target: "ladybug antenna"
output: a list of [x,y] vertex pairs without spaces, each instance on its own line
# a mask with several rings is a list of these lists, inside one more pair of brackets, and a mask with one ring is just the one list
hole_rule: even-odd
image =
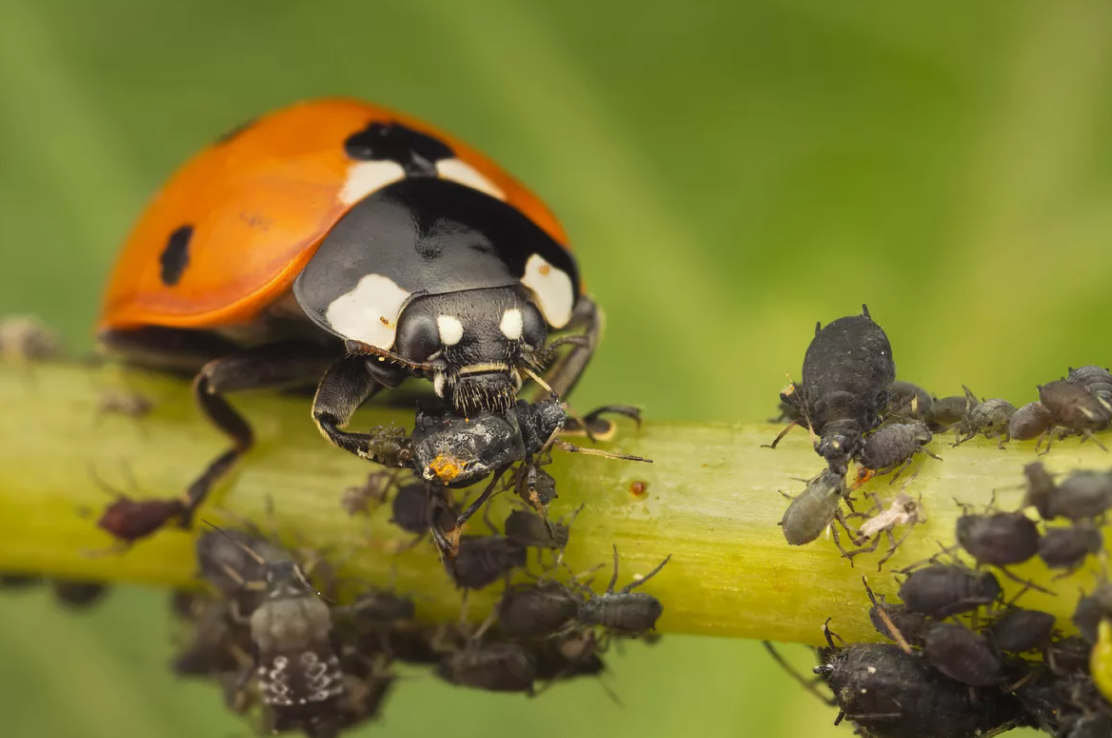
[[372,355],[379,356],[381,360],[388,360],[416,372],[433,372],[437,366],[432,362],[415,362],[389,350],[375,347],[360,341],[345,341],[345,347],[349,356],[354,355]]

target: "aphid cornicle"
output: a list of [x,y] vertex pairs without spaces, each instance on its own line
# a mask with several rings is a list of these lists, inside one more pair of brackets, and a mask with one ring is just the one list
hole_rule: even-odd
[[946,676],[973,687],[986,687],[1000,683],[1003,678],[1003,668],[984,637],[959,623],[935,623],[927,632],[923,653],[928,662]]
[[1112,375],[1107,368],[1093,365],[1086,365],[1076,368],[1069,367],[1066,381],[1083,386],[1092,394],[1112,406]]
[[[1064,380],[1058,380],[1038,387],[1041,403],[1050,414],[1053,426],[1085,436],[1103,449],[1107,450],[1092,433],[1108,430],[1112,423],[1112,404],[1090,392],[1084,385]],[[1050,450],[1053,427],[1043,435],[1047,442],[1046,453]]]
[[908,610],[935,617],[944,617],[975,610],[980,606],[992,604],[1000,599],[1002,591],[998,581],[992,573],[974,571],[960,566],[935,563],[912,571],[900,586],[898,595]]
[[845,718],[855,723],[869,738],[986,738],[1023,724],[1025,717],[1018,700],[998,690],[973,691],[967,686],[951,679],[933,669],[924,659],[893,644],[857,643],[838,648],[831,642],[829,648],[820,649],[822,663],[814,668],[832,690],[839,713],[835,725]]
[[889,483],[893,483],[912,462],[916,454],[924,453],[937,460],[942,459],[925,447],[934,437],[925,423],[918,421],[908,423],[894,423],[883,426],[865,437],[862,448],[856,459],[860,465],[857,482],[862,483],[872,477],[896,471]]
[[1053,424],[1052,416],[1041,403],[1036,401],[1022,406],[1014,413],[1009,422],[1008,432],[1011,438],[1017,440],[1030,440],[1038,438],[1046,432]]
[[1002,398],[984,399],[978,402],[976,397],[968,387],[963,386],[969,404],[971,408],[962,420],[955,428],[955,446],[970,440],[979,434],[990,439],[996,438],[999,448],[1003,449],[1003,443],[1009,440],[1009,423],[1016,410],[1010,402]]
[[[823,327],[816,325],[816,333],[805,354],[802,373],[802,386],[791,392],[782,393],[781,400],[795,407],[817,436],[815,451],[829,463],[831,469],[846,474],[848,462],[861,448],[863,434],[879,425],[882,411],[887,405],[891,386],[895,379],[895,366],[890,343],[883,329],[872,320],[865,305],[862,314],[840,318]],[[773,448],[792,426],[788,426],[771,444]]]
[[845,527],[845,520],[840,510],[840,505],[847,491],[843,474],[828,468],[810,481],[804,491],[792,499],[779,523],[789,545],[803,545],[815,540],[837,519]]
[[598,595],[584,585],[580,585],[585,598],[580,604],[577,618],[582,625],[603,627],[612,633],[624,636],[637,636],[654,629],[657,621],[663,612],[663,605],[657,598],[649,594],[632,590],[643,585],[663,569],[670,559],[670,555],[643,577],[632,582],[616,592],[614,588],[617,582],[619,560],[616,544],[613,549],[614,561],[614,571],[605,593]]
[[1040,650],[1048,646],[1052,636],[1056,619],[1054,615],[1041,611],[1010,607],[988,627],[987,633],[993,645],[1000,651],[1017,654],[1029,651]]

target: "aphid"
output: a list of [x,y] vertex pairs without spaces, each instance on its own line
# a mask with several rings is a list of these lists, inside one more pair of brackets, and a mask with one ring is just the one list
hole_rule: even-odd
[[561,638],[542,638],[529,641],[522,645],[528,650],[536,665],[536,678],[540,681],[566,680],[582,676],[598,676],[607,668],[601,657],[598,641],[593,630],[584,630],[571,633]]
[[985,399],[978,403],[976,397],[969,388],[962,385],[971,409],[955,429],[955,447],[981,434],[986,438],[995,438],[998,442],[998,447],[1003,450],[1003,443],[1009,441],[1009,423],[1016,410],[1010,402],[1001,398]]
[[1038,552],[1040,535],[1037,525],[1021,511],[1011,512],[988,512],[981,514],[970,513],[968,506],[963,506],[965,513],[956,520],[955,533],[958,544],[968,552],[978,564],[995,566],[1012,580],[1024,582],[1006,570],[1007,566],[1022,563],[1034,557]]
[[15,363],[42,361],[55,358],[61,354],[62,346],[58,335],[35,316],[9,315],[0,319],[0,359]]
[[540,637],[556,633],[578,616],[580,601],[567,587],[557,582],[549,580],[534,584],[522,583],[506,587],[496,609],[500,631],[511,637]]
[[348,615],[358,624],[373,627],[388,627],[396,624],[412,622],[416,616],[416,607],[413,599],[386,591],[375,590],[362,593],[348,606],[333,608],[333,616]]
[[1053,424],[1052,416],[1041,403],[1036,401],[1020,407],[1010,419],[1008,432],[1011,438],[1017,440],[1029,440],[1037,438],[1044,434]]
[[909,611],[939,618],[975,610],[982,605],[989,605],[999,600],[1002,593],[998,580],[992,573],[974,571],[961,566],[936,564],[912,570],[899,588],[898,595]]
[[[851,560],[856,555],[875,552],[880,542],[882,533],[886,535],[889,545],[887,553],[879,560],[877,570],[880,571],[886,561],[894,554],[897,549],[911,534],[910,527],[927,519],[920,502],[902,492],[895,497],[887,511],[879,512],[883,509],[881,502],[873,496],[876,505],[868,512],[879,511],[875,516],[868,517],[868,513],[855,513],[869,518],[861,526],[855,535],[855,544],[862,547],[851,551],[844,551],[843,555]],[[909,525],[909,530],[897,541],[893,534],[893,528],[901,525]],[[871,538],[871,544],[865,545]]]
[[[802,386],[781,394],[781,400],[793,406],[818,437],[815,443],[815,451],[826,460],[832,470],[845,474],[848,462],[861,448],[863,435],[880,424],[882,410],[887,406],[890,388],[895,379],[895,367],[890,343],[883,329],[872,320],[867,308],[863,305],[863,314],[836,319],[824,328],[817,324],[816,333],[805,354],[802,375]],[[789,426],[771,443],[772,448],[795,424]]]
[[828,468],[810,481],[803,493],[792,499],[779,524],[789,545],[804,545],[818,538],[837,519],[845,528],[845,519],[840,509],[840,504],[847,492],[843,474]]
[[403,530],[417,535],[416,543],[431,531],[438,538],[456,529],[456,521],[459,511],[451,502],[450,493],[445,489],[419,481],[398,487],[391,504],[392,515],[389,521]]
[[1060,578],[1071,574],[1083,565],[1088,556],[1099,554],[1103,548],[1103,537],[1099,529],[1086,525],[1077,525],[1068,527],[1047,527],[1039,542],[1038,554],[1048,568],[1065,569],[1062,573],[1054,578]]
[[1076,522],[1100,521],[1112,506],[1112,473],[1086,470],[1075,472],[1057,485],[1040,462],[1033,462],[1025,467],[1024,471],[1027,478],[1027,491],[1023,502],[1024,506],[1035,506],[1043,520],[1063,518]]
[[926,390],[914,383],[898,380],[891,385],[888,405],[882,416],[886,418],[892,417],[913,420],[924,420],[930,417],[934,400]]
[[249,629],[233,626],[232,615],[227,600],[212,598],[199,599],[195,597],[190,608],[189,621],[192,638],[174,657],[170,665],[175,674],[182,676],[210,676],[223,673],[240,671],[250,663],[251,642]]
[[883,596],[878,599],[863,576],[864,585],[872,606],[869,611],[870,622],[879,634],[890,640],[900,642],[901,637],[907,645],[921,647],[924,641],[928,624],[927,617],[921,613],[911,612],[902,604],[888,604]]
[[[345,695],[339,706],[330,729],[334,729],[336,733],[349,730],[378,717],[387,696],[390,692],[397,678],[389,669],[376,664],[369,664],[359,654],[351,653],[349,658],[341,658],[341,667],[345,677]],[[326,738],[319,731],[316,738]]]
[[[1038,387],[1041,403],[1050,414],[1054,425],[1092,440],[1103,450],[1107,450],[1092,433],[1107,430],[1112,424],[1112,405],[1093,394],[1082,385],[1064,380],[1058,380]],[[1049,428],[1044,437],[1047,441],[1046,453],[1050,451],[1051,435]]]
[[934,432],[939,432],[950,429],[963,421],[977,404],[975,398],[971,401],[967,395],[934,398],[927,419],[928,427]]
[[154,402],[147,397],[136,392],[115,389],[105,392],[100,398],[95,417],[98,422],[107,414],[116,414],[134,418],[140,418],[149,414],[154,409]]
[[55,599],[58,603],[73,609],[86,609],[96,604],[108,593],[109,587],[102,583],[85,581],[61,579],[51,579],[51,585]]
[[1091,643],[1079,636],[1068,636],[1055,639],[1047,650],[1046,655],[1046,661],[1051,670],[1059,674],[1067,674],[1087,669],[1092,648]]
[[930,664],[947,676],[969,686],[985,687],[1000,683],[1003,677],[1003,670],[999,659],[994,655],[985,638],[963,625],[956,623],[936,623],[928,631],[924,646],[924,656]]
[[446,656],[438,665],[435,673],[441,679],[454,685],[494,692],[523,692],[529,695],[534,694],[534,682],[536,678],[536,665],[531,655],[521,646],[515,643],[492,643],[487,645],[474,644]]
[[830,648],[819,649],[823,663],[813,669],[831,687],[839,713],[835,724],[846,718],[857,724],[864,734],[873,738],[984,738],[1023,724],[1025,717],[1018,700],[999,690],[973,692],[966,686],[939,673],[918,655],[907,653],[895,644],[858,643],[836,648],[827,636]]
[[1066,381],[1082,386],[1099,399],[1112,406],[1112,375],[1107,368],[1091,365],[1087,365],[1076,368],[1069,368],[1069,373]]
[[[94,484],[114,499],[104,509],[96,525],[117,539],[116,549],[125,550],[137,541],[153,534],[172,519],[184,520],[188,506],[186,498],[153,498],[138,500],[111,486],[101,479],[91,466],[89,472]],[[123,466],[129,488],[134,490],[137,486],[129,468]]]
[[284,549],[260,537],[235,529],[214,529],[203,533],[198,537],[195,547],[199,573],[211,586],[231,601],[237,615],[242,618],[250,616],[263,602],[268,595],[263,586],[248,587],[245,583],[265,581],[268,568],[278,563],[294,563],[293,555]]
[[1044,649],[1049,645],[1056,620],[1052,614],[1040,611],[1011,607],[991,624],[987,631],[993,645],[1000,651],[1011,653],[1019,653]]
[[28,587],[37,586],[43,582],[43,576],[35,574],[26,574],[4,573],[0,575],[0,589],[23,589]]
[[[1073,724],[1065,738],[1107,738],[1112,735],[1112,719],[1107,715],[1098,713],[1079,717]],[[1106,693],[1106,699],[1110,699]]]
[[571,513],[568,523],[550,522],[538,515],[524,510],[512,510],[504,524],[505,536],[523,546],[557,550],[562,550],[567,546],[570,535],[570,524],[582,509],[582,505]]
[[1112,702],[1112,620],[1106,617],[1099,621],[1097,639],[1092,651],[1090,661],[1090,671],[1093,682],[1099,691],[1108,702]]
[[915,421],[910,423],[886,425],[865,437],[863,447],[856,459],[862,467],[858,470],[857,485],[861,484],[874,476],[896,471],[888,484],[893,483],[912,462],[916,454],[922,452],[935,459],[942,459],[925,447],[932,441],[932,434],[924,422]]
[[1099,586],[1090,594],[1080,599],[1070,621],[1077,627],[1080,634],[1088,643],[1093,644],[1097,643],[1099,622],[1103,619],[1112,617],[1112,585],[1104,584]]
[[527,559],[526,548],[518,543],[499,535],[486,536],[464,535],[459,538],[458,549],[455,556],[443,558],[445,569],[459,589],[482,589],[505,577],[515,569],[525,566]]
[[397,483],[398,475],[394,470],[380,469],[369,473],[363,484],[347,488],[341,498],[341,507],[350,515],[367,515],[370,503],[381,504],[385,501],[389,492]]
[[601,626],[616,634],[626,636],[637,636],[655,628],[655,624],[663,612],[663,605],[656,597],[642,592],[631,592],[635,588],[643,585],[659,572],[671,558],[670,554],[650,572],[643,577],[632,582],[615,593],[614,589],[618,576],[618,551],[614,545],[614,573],[604,594],[598,595],[584,585],[580,586],[587,598],[579,605],[578,619],[581,624]]

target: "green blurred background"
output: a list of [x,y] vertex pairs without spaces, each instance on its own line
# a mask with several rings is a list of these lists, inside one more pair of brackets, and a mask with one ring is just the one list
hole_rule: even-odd
[[[786,372],[797,372],[814,323],[856,312],[864,301],[891,337],[900,374],[940,394],[960,393],[960,384],[1021,403],[1035,398],[1035,383],[1062,375],[1067,365],[1110,362],[1105,329],[1112,244],[1112,6],[1104,2],[868,3],[792,0],[771,5],[737,2],[440,0],[309,2],[0,0],[0,224],[0,312],[35,312],[64,329],[73,346],[86,349],[104,277],[118,244],[154,188],[184,158],[235,123],[298,98],[340,93],[376,100],[434,121],[491,154],[548,200],[570,231],[589,284],[609,316],[604,346],[576,399],[582,408],[613,400],[642,403],[650,417],[754,421],[771,416]],[[768,736],[849,735],[829,725],[834,715],[775,669],[756,644],[676,637],[614,657],[611,683],[626,705],[617,708],[593,682],[562,686],[534,701],[459,691],[422,679],[402,684],[375,731],[387,736],[482,735]],[[165,668],[172,645],[161,592],[120,589],[96,612],[71,616],[38,593],[0,596],[0,735],[110,738],[247,735],[249,729],[225,715],[215,689],[175,681]]]

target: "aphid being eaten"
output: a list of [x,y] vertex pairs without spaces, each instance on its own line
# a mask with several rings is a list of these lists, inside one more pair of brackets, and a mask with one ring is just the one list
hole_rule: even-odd
[[832,690],[839,712],[835,725],[848,718],[871,738],[985,738],[1025,723],[1025,716],[1018,700],[999,690],[974,691],[936,671],[919,655],[907,652],[894,644],[856,643],[836,648],[825,626],[829,648],[819,649],[822,663],[813,669]]
[[1009,423],[1016,410],[1010,402],[1001,398],[988,399],[978,402],[976,397],[969,388],[962,385],[971,409],[955,429],[955,446],[970,440],[980,434],[989,439],[996,438],[999,448],[1003,450],[1003,444],[1010,440]]
[[908,423],[900,423],[885,425],[865,437],[863,447],[856,459],[859,464],[856,485],[859,486],[873,477],[895,471],[888,484],[892,484],[912,462],[916,454],[924,453],[937,460],[942,459],[925,447],[932,439],[932,434],[926,424],[919,421]]
[[[849,517],[859,516],[868,518],[854,535],[854,543],[861,548],[850,551],[844,551],[843,555],[851,561],[855,555],[875,552],[883,534],[887,537],[889,547],[886,553],[878,562],[877,570],[880,571],[886,561],[895,553],[897,549],[911,534],[911,527],[927,520],[920,501],[905,493],[901,492],[892,501],[888,509],[884,510],[881,501],[874,495],[869,495],[874,501],[874,506],[864,513],[853,513]],[[893,531],[896,526],[908,526],[908,531],[897,541],[894,536]],[[869,517],[872,512],[878,513]]]
[[[1090,392],[1083,384],[1062,380],[1038,386],[1041,403],[1050,414],[1053,426],[1063,429],[1064,433],[1077,433],[1091,440],[1104,450],[1108,450],[1095,438],[1094,433],[1108,430],[1112,423],[1112,404]],[[1037,449],[1045,438],[1047,443],[1046,454],[1050,449],[1053,428],[1049,428],[1036,446]]]
[[580,624],[587,626],[601,626],[614,635],[636,637],[654,629],[657,621],[663,612],[663,604],[656,598],[648,593],[631,591],[643,585],[659,572],[670,561],[670,555],[643,577],[632,582],[616,592],[615,587],[618,577],[618,551],[614,545],[614,571],[605,593],[598,595],[584,585],[579,585],[586,598],[580,604],[577,617]]
[[792,498],[779,524],[789,545],[803,545],[815,540],[830,526],[838,542],[836,530],[831,524],[836,520],[846,528],[845,518],[840,509],[841,502],[848,493],[843,474],[828,468],[810,481],[802,494]]
[[[820,323],[804,357],[801,386],[781,394],[781,400],[795,408],[816,435],[815,451],[827,461],[831,470],[845,474],[850,460],[861,448],[863,435],[880,424],[882,411],[888,405],[889,391],[895,379],[895,367],[890,343],[883,329],[872,320],[867,308],[863,305],[863,314],[839,318],[823,328]],[[789,426],[770,444],[773,448],[795,424]]]

